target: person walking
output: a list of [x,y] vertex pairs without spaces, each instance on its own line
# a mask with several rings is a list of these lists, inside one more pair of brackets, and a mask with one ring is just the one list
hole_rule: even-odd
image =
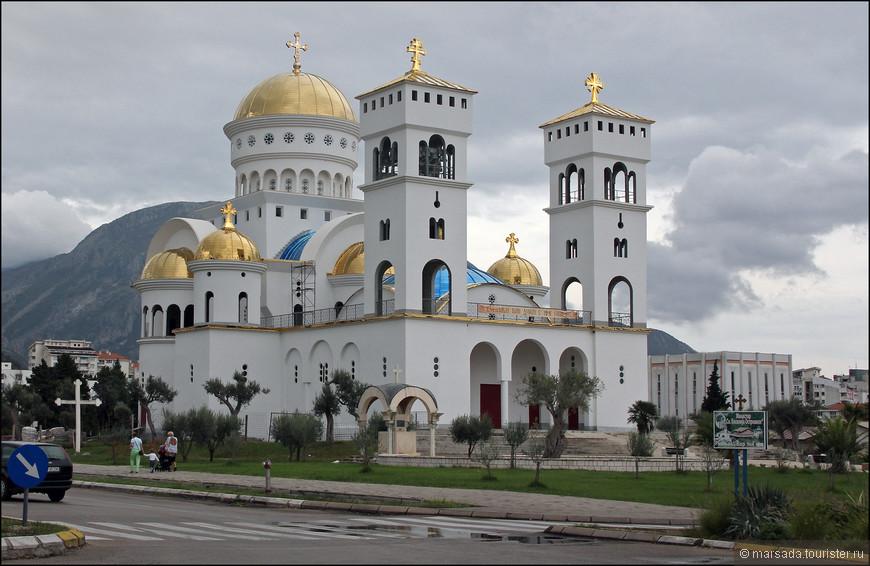
[[135,430],[132,434],[132,438],[130,444],[131,453],[130,454],[130,473],[139,473],[140,462],[142,451],[142,442]]
[[178,449],[178,441],[177,437],[175,437],[173,432],[169,430],[165,444],[167,453],[170,464],[170,468],[171,472],[176,470],[176,460]]
[[153,473],[158,462],[159,458],[158,454],[154,452],[150,452],[142,455],[149,458],[150,473]]

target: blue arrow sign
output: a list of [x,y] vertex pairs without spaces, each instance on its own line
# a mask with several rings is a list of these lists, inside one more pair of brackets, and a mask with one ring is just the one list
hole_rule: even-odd
[[8,472],[10,480],[22,488],[29,488],[37,486],[45,479],[48,469],[48,458],[45,453],[39,446],[33,445],[24,445],[15,450],[10,457],[8,463]]

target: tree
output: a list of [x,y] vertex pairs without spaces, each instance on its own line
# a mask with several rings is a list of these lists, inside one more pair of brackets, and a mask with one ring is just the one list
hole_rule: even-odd
[[529,433],[529,428],[527,424],[520,421],[516,421],[508,423],[504,430],[504,437],[506,442],[510,448],[510,468],[516,468],[515,458],[517,449],[527,440]]
[[363,467],[362,472],[367,473],[371,471],[371,462],[379,447],[379,434],[380,425],[384,423],[383,418],[380,414],[376,413],[369,418],[368,422],[361,425],[357,432],[353,437],[353,441],[359,453],[363,460]]
[[130,392],[127,381],[127,377],[121,369],[120,364],[116,361],[112,368],[102,367],[96,375],[93,387],[96,397],[100,399],[102,403],[97,409],[98,425],[100,429],[113,429],[119,427],[126,427],[129,421],[121,419],[129,417],[130,410],[122,411],[122,414],[116,414],[116,409],[121,405],[129,405],[130,399]]
[[816,414],[813,406],[806,404],[798,398],[794,397],[787,400],[778,400],[769,402],[765,407],[768,415],[769,428],[775,431],[782,438],[783,448],[788,447],[785,435],[785,431],[790,431],[792,436],[792,449],[797,451],[800,432],[804,427],[813,425],[817,420]]
[[629,409],[627,422],[636,425],[638,434],[647,435],[654,430],[656,421],[659,417],[659,411],[656,404],[646,401],[638,400],[633,403]]
[[[46,426],[52,426],[58,422],[60,408],[54,402],[60,393],[60,382],[54,367],[49,367],[44,359],[38,365],[33,368],[29,381],[29,387],[39,400],[39,404],[33,407],[32,418]],[[69,357],[67,353],[60,356],[65,356]]]
[[868,420],[868,403],[853,404],[848,402],[843,402],[844,407],[840,410],[840,414],[846,421],[864,421]]
[[728,458],[723,457],[723,455],[720,451],[713,448],[712,444],[704,443],[700,445],[701,455],[701,464],[706,475],[706,491],[712,491],[712,483],[713,477],[720,471],[728,467],[730,462]]
[[718,360],[714,360],[714,366],[710,378],[706,393],[702,401],[701,408],[701,412],[711,412],[721,410],[727,410],[731,405],[728,399],[730,393],[723,392],[720,386],[720,378],[718,368]]
[[238,416],[242,408],[251,403],[252,399],[259,393],[268,394],[270,389],[263,388],[255,381],[249,381],[245,375],[235,370],[232,377],[232,383],[224,384],[220,379],[216,378],[207,380],[204,385],[205,391],[209,394],[214,396],[222,403],[228,407],[231,415]]
[[294,449],[296,452],[296,460],[299,461],[304,455],[305,447],[309,444],[318,440],[323,433],[323,422],[315,416],[297,410],[289,414],[285,413],[280,415],[272,421],[270,428],[270,434],[278,442],[290,450],[291,459]]
[[684,451],[689,445],[692,435],[691,431],[682,427],[682,418],[674,416],[664,416],[659,419],[656,425],[659,430],[665,433],[671,446],[677,450],[675,462],[676,472],[680,474],[683,470],[682,465],[682,459]]
[[356,419],[359,419],[358,410],[358,406],[363,393],[369,386],[369,384],[357,381],[346,370],[338,369],[333,374],[331,382],[335,387],[335,391],[340,405],[344,406],[348,413]]
[[314,402],[313,411],[316,416],[326,418],[326,441],[330,444],[334,442],[334,417],[340,413],[341,409],[341,405],[338,397],[331,387],[329,383],[324,383],[320,394],[315,398]]
[[152,416],[151,403],[169,403],[176,397],[177,391],[172,388],[160,377],[155,377],[149,374],[144,387],[134,378],[130,378],[133,384],[134,396],[145,411],[146,417],[152,436],[152,440],[157,440],[157,435],[156,430]]
[[639,459],[642,457],[650,457],[653,453],[653,443],[647,434],[631,431],[628,436],[627,446],[631,456],[635,457],[635,478],[639,477]]
[[491,472],[491,463],[500,457],[500,449],[498,444],[491,437],[477,444],[477,449],[470,457],[471,461],[479,462],[485,466],[487,473],[484,479],[493,480],[495,479]]
[[552,418],[552,426],[547,435],[545,457],[550,458],[560,457],[565,447],[565,420],[568,409],[574,407],[581,411],[588,411],[590,399],[601,393],[604,388],[603,383],[596,377],[589,376],[588,373],[569,370],[556,376],[535,372],[522,376],[520,389],[515,398],[521,405],[544,405]]
[[528,485],[531,487],[546,487],[540,480],[540,469],[545,457],[547,443],[546,439],[536,434],[530,437],[523,452],[531,461],[535,463],[536,468],[535,479]]
[[34,407],[38,407],[41,401],[37,396],[29,387],[20,383],[16,383],[9,387],[2,387],[2,410],[4,418],[9,414],[11,422],[11,435],[13,440],[20,439],[20,430],[22,421],[28,423],[32,422],[32,411]]
[[834,486],[833,473],[844,473],[848,471],[847,462],[856,454],[860,453],[862,447],[858,440],[857,425],[856,421],[848,421],[839,416],[832,418],[824,419],[819,423],[813,436],[813,441],[817,451],[826,455],[829,466],[829,489],[833,490]]
[[454,443],[468,445],[468,457],[471,458],[472,452],[477,443],[489,439],[492,435],[492,424],[489,415],[485,414],[480,417],[464,415],[454,418],[451,422],[449,429],[451,438]]

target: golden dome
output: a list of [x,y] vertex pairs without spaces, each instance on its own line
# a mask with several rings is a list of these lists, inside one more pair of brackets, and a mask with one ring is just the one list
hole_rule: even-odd
[[186,247],[163,251],[153,256],[146,264],[141,275],[141,279],[177,279],[192,278],[192,274],[188,268],[187,262],[194,260],[194,253]]
[[221,229],[211,233],[201,240],[194,255],[196,260],[229,260],[252,261],[258,262],[262,261],[257,248],[251,239],[235,229],[230,219],[236,211],[229,202],[220,211],[226,215],[225,224]]
[[[332,275],[364,274],[364,242],[358,242],[346,248],[337,261],[334,267]],[[394,269],[392,266],[383,274],[387,276],[394,274]]]
[[364,273],[364,242],[358,242],[348,247],[341,255],[334,266],[333,275],[360,274]]
[[257,116],[278,115],[312,115],[334,117],[352,121],[356,121],[352,107],[344,95],[333,85],[324,79],[313,74],[288,72],[273,76],[265,80],[251,90],[240,103],[235,113],[234,120]]
[[515,249],[514,244],[519,241],[512,232],[505,242],[510,242],[510,247],[506,256],[492,264],[486,272],[498,278],[509,285],[519,285],[542,286],[542,279],[538,270],[532,263],[518,256]]

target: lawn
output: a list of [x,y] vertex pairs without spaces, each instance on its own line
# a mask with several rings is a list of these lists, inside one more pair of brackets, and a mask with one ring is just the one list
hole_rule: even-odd
[[[186,463],[179,455],[178,466],[182,470],[245,475],[265,476],[262,461],[268,458],[272,461],[271,476],[278,477],[417,486],[482,489],[541,493],[702,508],[708,507],[716,500],[731,497],[734,485],[733,471],[725,469],[715,476],[711,493],[706,490],[706,475],[701,472],[646,472],[635,478],[634,473],[585,471],[581,470],[541,470],[541,480],[546,487],[528,487],[534,477],[534,469],[493,469],[494,481],[484,480],[485,470],[478,468],[425,468],[382,466],[374,465],[370,473],[361,473],[362,464],[343,460],[356,454],[351,442],[315,443],[306,451],[309,457],[303,462],[289,461],[289,452],[278,443],[258,442],[245,442],[234,459],[225,448],[217,449],[214,462],[210,462],[206,451],[194,446]],[[783,488],[795,501],[818,501],[832,497],[841,498],[856,497],[867,488],[867,476],[861,473],[837,476],[834,494],[827,491],[828,473],[817,470],[792,470],[784,474],[772,468],[750,467],[749,472],[749,485],[771,484]],[[72,455],[73,463],[112,465],[110,449],[106,445],[95,442],[85,444],[82,455]],[[125,450],[116,457],[114,464],[121,465],[129,461]]]

